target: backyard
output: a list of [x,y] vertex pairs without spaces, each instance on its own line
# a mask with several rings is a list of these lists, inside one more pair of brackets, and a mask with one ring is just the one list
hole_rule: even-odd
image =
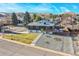
[[35,41],[35,38],[40,34],[34,33],[30,33],[26,34],[5,34],[4,33],[3,38],[11,40],[13,40],[24,43],[29,44],[31,44],[34,39]]

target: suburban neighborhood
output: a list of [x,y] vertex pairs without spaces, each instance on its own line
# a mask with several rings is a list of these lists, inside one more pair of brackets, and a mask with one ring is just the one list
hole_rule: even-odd
[[4,12],[0,12],[0,55],[3,56],[1,55],[10,56],[21,56],[19,55],[26,56],[58,56],[56,55],[61,56],[79,56],[79,14],[72,12],[65,12],[61,14],[45,13],[36,13],[25,11],[27,12],[14,12],[10,13]]

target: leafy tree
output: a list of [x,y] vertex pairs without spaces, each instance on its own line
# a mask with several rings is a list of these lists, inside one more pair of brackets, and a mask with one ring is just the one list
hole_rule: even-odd
[[33,14],[33,20],[36,21],[42,20],[43,19],[39,16],[35,14]]
[[50,13],[49,16],[49,18],[53,18],[53,14]]
[[35,20],[37,16],[36,14],[33,14],[33,19]]
[[39,16],[36,16],[36,21],[39,21],[43,19]]
[[55,18],[59,17],[59,15],[55,15],[50,13],[49,16],[49,18],[55,20]]
[[37,21],[36,20],[37,15],[35,14],[33,14],[33,19],[32,17],[33,21]]
[[71,14],[63,14],[63,17],[67,17],[72,16]]
[[30,15],[27,11],[24,16],[24,21],[23,19],[24,26],[28,26],[26,25],[31,22],[31,20],[32,22],[31,17]]
[[59,15],[52,15],[53,20],[55,20],[55,18],[59,17],[57,16]]
[[12,13],[12,21],[13,25],[17,25],[18,24],[18,20],[16,14],[14,13]]

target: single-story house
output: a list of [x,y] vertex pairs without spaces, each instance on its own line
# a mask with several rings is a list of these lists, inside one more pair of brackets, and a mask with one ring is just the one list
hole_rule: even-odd
[[52,32],[53,28],[55,25],[55,23],[49,20],[40,20],[40,21],[29,23],[28,26],[27,26],[29,31],[32,32]]

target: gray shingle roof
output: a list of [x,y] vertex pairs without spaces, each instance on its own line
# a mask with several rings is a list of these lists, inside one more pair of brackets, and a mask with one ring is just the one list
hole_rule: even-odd
[[28,26],[54,26],[55,24],[55,23],[48,20],[40,20],[40,21],[29,23]]

